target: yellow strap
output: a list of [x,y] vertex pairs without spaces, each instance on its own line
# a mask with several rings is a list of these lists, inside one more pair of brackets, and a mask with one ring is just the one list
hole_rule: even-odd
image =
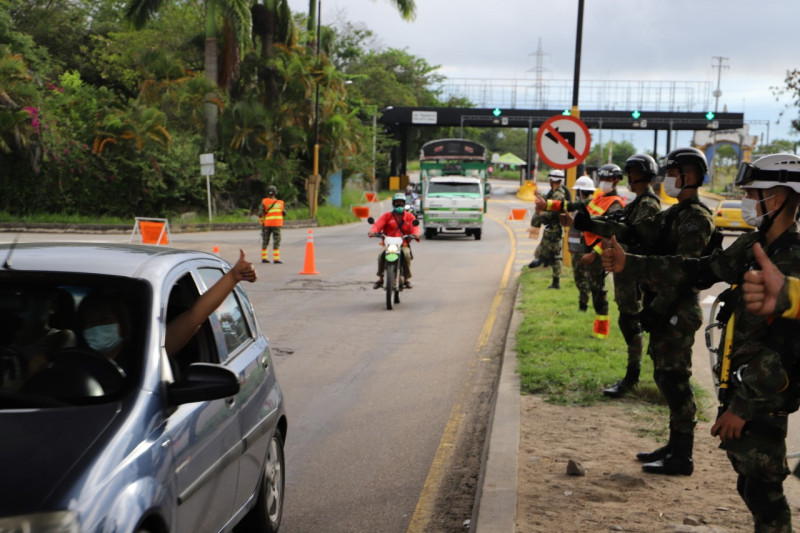
[[788,294],[790,302],[790,308],[782,314],[783,317],[792,319],[796,319],[800,317],[800,279],[791,277],[787,277],[788,290]]

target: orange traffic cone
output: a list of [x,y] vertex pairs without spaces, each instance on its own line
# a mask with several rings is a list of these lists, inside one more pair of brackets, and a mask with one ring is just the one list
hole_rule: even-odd
[[219,255],[220,250],[219,247],[220,246],[214,245],[212,251],[212,253]]
[[319,274],[315,268],[314,252],[313,237],[313,233],[312,229],[308,229],[308,236],[306,245],[306,249],[304,265],[303,270],[300,271],[299,274],[303,274],[314,275]]

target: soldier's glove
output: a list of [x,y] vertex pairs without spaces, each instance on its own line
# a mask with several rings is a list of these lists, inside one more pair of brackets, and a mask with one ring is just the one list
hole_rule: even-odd
[[583,210],[578,210],[574,216],[573,221],[573,227],[580,231],[587,231],[591,229],[591,217],[587,211]]

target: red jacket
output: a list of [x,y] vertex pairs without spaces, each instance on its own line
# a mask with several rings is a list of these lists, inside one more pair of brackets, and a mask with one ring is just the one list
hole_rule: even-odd
[[387,236],[396,237],[400,237],[404,235],[420,235],[420,229],[418,225],[414,227],[413,223],[416,218],[412,213],[405,210],[401,216],[391,211],[381,215],[372,226],[370,231],[374,233],[382,232]]

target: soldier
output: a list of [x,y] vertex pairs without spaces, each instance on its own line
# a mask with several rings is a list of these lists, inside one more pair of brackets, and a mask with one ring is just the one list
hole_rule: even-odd
[[535,201],[537,213],[548,211],[553,211],[558,213],[563,226],[568,226],[568,249],[571,255],[574,281],[579,292],[579,311],[587,311],[588,303],[590,296],[594,297],[595,293],[592,289],[586,267],[580,262],[580,258],[589,251],[584,239],[582,232],[572,227],[572,218],[571,214],[588,205],[595,193],[595,187],[591,178],[584,175],[577,179],[572,188],[575,192],[575,202],[564,202],[556,200],[547,200],[537,195]]
[[[646,253],[646,244],[636,233],[635,228],[646,220],[651,219],[661,212],[660,201],[653,191],[651,183],[658,173],[658,167],[654,159],[648,154],[636,154],[626,161],[625,172],[628,176],[629,190],[636,194],[636,198],[621,210],[609,215],[590,218],[586,212],[579,212],[574,222],[576,228],[607,237],[615,235],[625,249],[634,253]],[[622,396],[638,384],[640,374],[644,334],[638,317],[642,310],[642,291],[636,281],[619,274],[613,274],[615,300],[619,310],[618,324],[627,346],[628,355],[626,373],[624,377],[608,389],[602,390],[605,396],[617,398]]]
[[[746,312],[748,307],[760,312],[781,311],[787,304],[760,306],[752,284],[763,279],[766,275],[748,271],[761,265],[772,278],[770,260],[783,275],[800,276],[800,236],[795,222],[800,204],[800,157],[792,154],[772,154],[758,159],[754,164],[742,163],[735,183],[746,191],[742,206],[742,218],[759,230],[741,236],[730,246],[699,259],[665,258],[626,256],[624,251],[612,245],[604,256],[604,266],[611,270],[665,283],[693,283],[705,286],[720,280],[732,285],[723,298],[723,311],[728,317],[724,338],[732,338],[729,350],[724,350],[721,368],[730,368],[728,373],[719,376],[721,396],[720,413],[710,432],[721,439],[721,444],[738,475],[737,490],[753,515],[756,532],[791,532],[791,513],[783,492],[782,482],[788,474],[785,440],[788,414],[797,410],[800,403],[800,367],[797,354],[800,343],[795,322],[780,315],[765,316]],[[745,298],[740,288],[743,281],[751,285]]]
[[[599,339],[607,339],[610,331],[609,307],[605,285],[605,274],[600,259],[602,251],[602,238],[598,235],[588,231],[584,231],[584,239],[589,250],[581,258],[580,262],[587,270],[592,290],[595,313],[595,318],[592,331],[592,336]],[[617,194],[616,187],[622,177],[622,171],[618,165],[612,164],[607,164],[600,167],[597,172],[598,184],[601,194],[593,198],[586,207],[585,213],[595,216],[614,213],[623,209],[626,200]]]
[[281,238],[281,229],[286,215],[284,201],[277,199],[277,187],[271,185],[267,187],[265,199],[263,197],[259,210],[259,219],[262,225],[262,240],[261,255],[262,263],[269,263],[268,254],[268,247],[271,235],[273,240],[273,260],[275,264],[281,264],[280,250]]
[[[545,229],[541,242],[534,253],[535,258],[528,266],[532,268],[544,265],[552,265],[553,280],[548,289],[560,289],[560,279],[562,268],[562,243],[564,230],[557,213],[535,213],[531,219],[531,236],[538,234],[538,229],[544,223]],[[568,192],[562,185],[564,181],[564,172],[560,170],[553,170],[548,175],[551,189],[545,197],[546,200],[567,201]]]

